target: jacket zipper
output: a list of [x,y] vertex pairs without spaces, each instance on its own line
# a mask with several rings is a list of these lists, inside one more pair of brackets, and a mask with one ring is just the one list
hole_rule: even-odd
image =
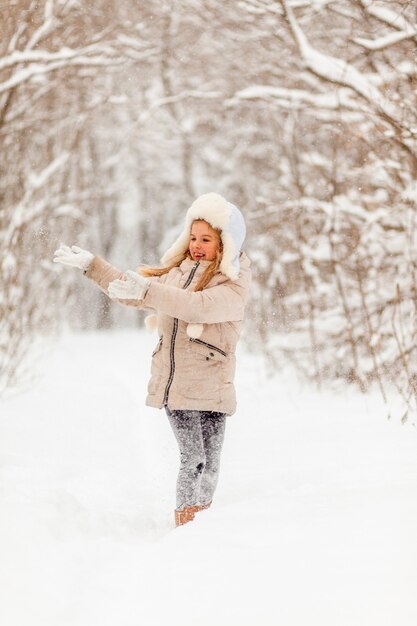
[[[170,372],[164,394],[163,405],[167,408],[168,399],[170,388],[172,384],[175,371],[175,356],[174,354],[176,337],[178,330],[178,318],[174,318],[174,322],[170,345]],[[182,289],[186,289],[190,285],[197,269],[199,265],[198,260],[192,269],[188,278]]]
[[211,349],[216,351],[226,357],[227,357],[227,353],[221,349],[217,347],[202,340],[195,338],[190,338],[190,341],[203,345]]

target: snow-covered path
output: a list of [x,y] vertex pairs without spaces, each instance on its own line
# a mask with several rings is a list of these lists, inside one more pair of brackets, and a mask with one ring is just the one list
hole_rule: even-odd
[[177,455],[176,444],[163,413],[144,407],[150,353],[156,338],[140,332],[68,335],[46,359],[44,376],[34,389],[0,402],[0,623],[6,626],[293,626],[414,626],[417,622],[417,432],[414,426],[386,420],[378,401],[349,392],[344,395],[321,394],[299,386],[289,377],[266,378],[262,362],[242,352],[238,374],[239,413],[228,421],[221,476],[215,503],[191,524],[173,529],[173,516]]

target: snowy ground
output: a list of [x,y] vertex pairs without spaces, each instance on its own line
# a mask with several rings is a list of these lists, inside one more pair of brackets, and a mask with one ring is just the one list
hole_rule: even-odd
[[349,393],[343,396],[318,393],[300,386],[288,377],[266,378],[260,361],[241,352],[238,380],[239,412],[228,422],[221,477],[214,506],[188,525],[173,529],[173,513],[177,455],[176,444],[163,413],[143,407],[150,355],[156,337],[137,332],[66,336],[45,361],[44,376],[34,389],[0,402],[0,623],[5,626],[353,626],[415,626],[417,622],[417,430],[411,422],[402,427],[396,419],[388,422],[377,400]]

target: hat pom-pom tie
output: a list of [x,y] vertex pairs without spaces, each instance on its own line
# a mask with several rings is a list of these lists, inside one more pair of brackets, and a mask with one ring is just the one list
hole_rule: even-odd
[[153,314],[146,316],[144,321],[146,329],[150,332],[151,332],[157,329],[158,323],[158,319],[157,315]]
[[200,337],[202,333],[204,328],[203,324],[195,323],[189,323],[187,326],[186,332],[189,337],[193,339],[196,339]]

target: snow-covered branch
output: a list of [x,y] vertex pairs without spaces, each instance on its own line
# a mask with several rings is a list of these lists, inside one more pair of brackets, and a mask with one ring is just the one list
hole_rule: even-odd
[[288,3],[291,8],[305,8],[310,7],[316,10],[320,10],[332,4],[336,4],[335,0],[288,0]]
[[[267,13],[272,13],[282,15],[283,13],[282,8],[276,3],[269,0],[242,0],[238,3],[243,6],[251,12],[256,14]],[[288,4],[292,9],[309,8],[319,11],[332,4],[336,4],[336,0],[288,0]]]
[[207,100],[216,100],[225,98],[222,92],[211,91],[213,92],[207,92],[195,90],[187,90],[172,96],[168,96],[163,98],[159,98],[153,101],[149,108],[141,112],[138,118],[139,123],[144,123],[153,113],[153,112],[162,107],[175,103],[190,99]]
[[360,110],[356,102],[352,99],[350,90],[341,88],[337,93],[331,93],[319,94],[304,90],[264,85],[254,85],[245,89],[236,92],[227,104],[236,104],[236,100],[252,100],[267,99],[272,100],[282,106],[296,110],[307,105],[313,107],[318,110],[324,109],[333,110],[337,110],[341,107],[352,110]]
[[328,81],[351,88],[356,93],[364,98],[379,111],[396,127],[401,126],[401,113],[393,103],[387,100],[373,84],[370,79],[352,65],[342,59],[320,52],[311,45],[296,19],[292,10],[286,0],[281,0],[284,11],[306,67],[316,75]]
[[[74,7],[71,2],[65,0],[58,2],[58,15],[53,14],[56,2],[53,0],[45,0],[43,13],[45,18],[30,36],[25,46],[26,51],[32,50],[36,46],[44,39],[46,38],[58,28],[61,23],[61,14],[67,10],[71,11]],[[17,45],[23,33],[28,29],[29,23],[25,18],[24,12],[22,18],[15,31],[10,41],[7,49],[9,54],[17,49]]]
[[384,6],[379,5],[369,0],[362,0],[361,5],[368,14],[394,29],[396,32],[387,34],[374,40],[360,37],[352,39],[354,42],[370,50],[383,50],[405,40],[417,37],[417,24],[411,24],[403,15]]
[[115,53],[114,49],[109,46],[100,46],[95,44],[76,49],[72,49],[67,47],[62,47],[58,52],[51,52],[44,50],[38,50],[34,51],[26,48],[24,51],[16,50],[10,54],[0,59],[0,71],[18,65],[33,63],[53,63],[59,61],[70,61],[76,58],[89,56],[87,55],[91,54],[95,56],[105,55],[107,57],[112,57]]
[[66,67],[86,66],[95,67],[99,66],[106,67],[112,65],[121,65],[125,62],[125,58],[117,57],[110,58],[103,55],[99,56],[77,56],[48,64],[46,65],[36,64],[20,69],[7,80],[0,84],[0,94],[5,92],[27,82],[35,77],[39,77]]
[[403,31],[401,32],[391,33],[379,38],[374,40],[370,39],[358,38],[354,38],[353,41],[357,44],[367,49],[372,51],[381,50],[388,48],[402,41],[409,39],[415,38],[417,35],[417,28],[408,32]]
[[415,30],[415,27],[401,14],[385,6],[382,6],[376,3],[372,0],[361,0],[361,4],[368,14],[386,24],[397,30],[400,30],[409,33]]
[[48,5],[53,4],[47,1],[45,11],[45,21],[34,32],[31,36],[25,48],[26,51],[31,50],[36,46],[45,38],[54,31],[59,24],[60,23],[58,19],[54,17],[52,10],[47,10]]

